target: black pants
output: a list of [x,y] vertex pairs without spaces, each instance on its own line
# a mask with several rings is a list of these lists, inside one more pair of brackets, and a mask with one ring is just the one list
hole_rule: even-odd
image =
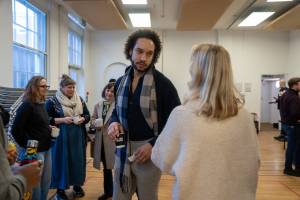
[[106,164],[105,157],[105,153],[103,141],[103,137],[102,139],[101,156],[101,160],[103,164],[104,170],[103,168],[104,183],[103,181],[104,187],[104,193],[109,196],[112,196],[113,194],[113,180],[112,171],[111,169],[107,169]]

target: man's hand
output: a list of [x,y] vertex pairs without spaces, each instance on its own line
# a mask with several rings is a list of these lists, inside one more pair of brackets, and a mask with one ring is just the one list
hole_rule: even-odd
[[7,152],[7,158],[9,162],[10,165],[13,165],[15,163],[17,155],[16,149],[9,149]]
[[138,148],[135,153],[134,152],[136,158],[134,159],[138,162],[137,163],[141,164],[147,161],[151,158],[152,146],[150,143],[146,143],[148,144],[145,144]]
[[113,122],[113,124],[112,122],[108,128],[108,136],[114,141],[119,137],[120,133],[124,133],[124,131],[120,123],[116,122]]
[[14,174],[19,174],[23,176],[26,180],[27,186],[27,188],[32,188],[38,185],[40,180],[41,170],[41,166],[40,168],[41,163],[38,161],[31,163],[23,166],[17,167],[13,169]]

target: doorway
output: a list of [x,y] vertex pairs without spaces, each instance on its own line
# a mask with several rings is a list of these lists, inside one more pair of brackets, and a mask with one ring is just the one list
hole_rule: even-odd
[[278,106],[276,99],[277,99],[279,90],[279,80],[284,79],[284,75],[282,74],[278,74],[280,75],[262,75],[261,80],[261,112],[260,114],[261,118],[260,123],[261,121],[261,128],[265,127],[266,128],[270,128],[275,127],[273,128],[278,128],[280,117],[279,111],[277,106]]

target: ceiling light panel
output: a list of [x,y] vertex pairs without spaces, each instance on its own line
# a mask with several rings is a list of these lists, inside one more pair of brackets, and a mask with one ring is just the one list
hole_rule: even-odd
[[244,20],[237,26],[242,27],[257,26],[258,25],[262,22],[264,21],[275,13],[276,12],[252,12],[249,16],[244,19]]
[[129,17],[131,21],[133,27],[151,27],[151,24],[150,13],[129,13]]
[[122,3],[125,5],[147,5],[147,0],[122,0]]

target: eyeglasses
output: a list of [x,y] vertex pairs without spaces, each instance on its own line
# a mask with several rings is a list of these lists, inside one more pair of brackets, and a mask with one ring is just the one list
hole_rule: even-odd
[[51,87],[48,85],[40,85],[39,87],[41,88],[48,89]]

